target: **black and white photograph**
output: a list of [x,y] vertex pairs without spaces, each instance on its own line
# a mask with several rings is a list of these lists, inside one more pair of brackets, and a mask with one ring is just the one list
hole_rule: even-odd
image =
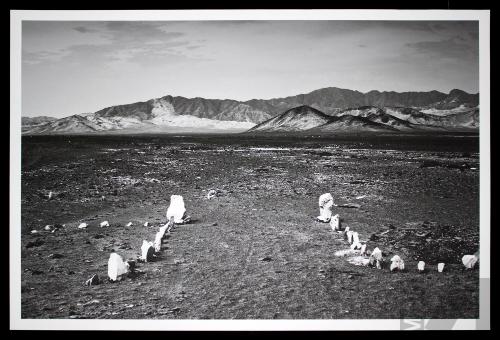
[[371,329],[489,329],[489,203],[489,11],[279,11],[72,11],[11,11],[11,184],[10,237],[11,327],[23,329],[130,329],[144,321],[162,321],[146,326],[158,329],[297,329]]

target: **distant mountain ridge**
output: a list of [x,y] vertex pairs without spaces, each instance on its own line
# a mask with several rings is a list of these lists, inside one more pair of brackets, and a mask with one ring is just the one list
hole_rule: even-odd
[[[166,96],[146,101],[108,107],[92,113],[71,116],[59,119],[44,120],[40,117],[28,118],[39,123],[34,124],[23,117],[23,133],[31,134],[116,132],[160,130],[171,131],[181,127],[183,131],[220,131],[238,132],[247,130],[284,112],[297,107],[306,106],[318,110],[322,115],[335,116],[349,109],[367,107],[388,108],[399,112],[392,117],[415,124],[423,125],[426,121],[433,122],[442,121],[437,126],[445,124],[453,119],[438,119],[433,116],[445,117],[454,114],[461,114],[477,109],[479,102],[479,94],[471,94],[455,89],[446,94],[438,91],[420,92],[388,92],[370,91],[366,93],[352,90],[329,87],[294,96],[264,100],[258,99],[243,101],[224,99],[187,98],[179,96]],[[464,120],[460,115],[455,121]],[[374,119],[369,121],[376,123]]]
[[479,110],[475,109],[442,116],[425,114],[413,109],[393,107],[384,109],[372,106],[365,106],[353,109],[347,109],[330,116],[312,107],[303,105],[286,111],[249,129],[246,133],[253,134],[286,133],[308,133],[313,134],[336,133],[369,132],[395,132],[399,131],[410,132],[435,131],[468,131],[476,129],[479,125]]

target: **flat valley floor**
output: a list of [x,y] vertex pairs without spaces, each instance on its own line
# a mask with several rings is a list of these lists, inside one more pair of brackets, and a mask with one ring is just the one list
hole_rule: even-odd
[[[404,136],[333,138],[222,136],[73,136],[22,137],[22,243],[22,318],[218,319],[296,319],[479,318],[479,270],[463,270],[460,256],[477,250],[479,227],[479,142],[476,136]],[[407,271],[399,272],[353,265],[334,252],[348,248],[346,241],[327,224],[317,222],[319,195],[330,191],[336,204],[358,204],[358,208],[335,207],[343,222],[368,242],[368,250],[378,246],[390,256],[397,253],[405,259]],[[125,258],[138,258],[143,240],[153,241],[159,225],[163,225],[171,194],[183,195],[192,223],[175,227],[154,262],[138,263],[136,274],[114,283],[107,281],[107,263],[110,253],[115,251]],[[436,253],[428,249],[447,250],[445,272],[436,271]],[[418,256],[429,255],[427,273],[417,273]],[[83,283],[97,273],[103,282],[90,288]],[[66,226],[52,233],[42,231],[45,225],[58,223]],[[384,230],[392,230],[392,234],[410,230],[407,238],[393,238]],[[219,196],[210,200],[206,198],[209,189],[219,189]],[[76,228],[82,221],[90,224],[86,231]],[[434,236],[442,230],[456,233],[450,235]],[[100,228],[99,222],[109,221],[110,227]],[[50,201],[46,196],[50,190],[55,194]],[[427,225],[424,236],[418,228]]]

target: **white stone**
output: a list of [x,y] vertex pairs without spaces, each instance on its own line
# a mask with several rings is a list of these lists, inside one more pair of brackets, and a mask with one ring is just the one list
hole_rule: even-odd
[[86,229],[88,226],[88,224],[86,223],[82,223],[77,227],[80,229]]
[[474,268],[475,265],[479,259],[476,255],[464,255],[462,258],[462,262],[467,269],[471,269]]
[[108,274],[109,278],[113,281],[115,281],[120,277],[123,275],[128,273],[129,269],[129,264],[126,262],[124,262],[122,257],[116,253],[111,253],[108,262]]
[[51,190],[48,195],[48,198],[49,200],[52,199],[53,195],[53,193]]
[[318,220],[322,222],[328,223],[330,220],[332,216],[332,208],[334,205],[332,194],[328,193],[327,193],[320,195],[319,200],[320,216],[317,217]]
[[437,269],[438,267],[438,272],[443,272],[445,264],[443,263],[438,263]]
[[391,258],[391,263],[390,270],[392,271],[397,270],[401,271],[404,270],[404,261],[397,255],[396,255]]
[[145,240],[143,240],[143,243],[141,247],[141,258],[146,262],[148,262],[152,260],[154,252],[154,246],[152,242],[149,242]]
[[39,232],[36,230],[31,230],[31,234],[35,234]]
[[364,244],[362,244],[360,251],[360,255],[364,256],[365,254],[366,256],[366,250],[367,246],[366,243]]
[[419,261],[417,266],[419,271],[421,272],[424,271],[425,267],[425,262],[423,261]]
[[46,225],[44,228],[44,230],[49,231],[54,227],[51,225]]
[[346,234],[348,243],[351,244],[353,243],[353,233],[355,232],[351,231],[347,231],[347,233]]
[[154,248],[155,252],[159,252],[161,251],[162,241],[164,233],[164,231],[162,234],[162,231],[158,231],[160,232],[157,232],[156,237],[155,235]]
[[370,263],[371,265],[376,266],[377,269],[381,269],[381,264],[383,259],[382,252],[377,246],[372,252],[370,256]]
[[338,214],[337,214],[333,216],[332,217],[330,221],[330,225],[333,231],[340,231],[340,219]]
[[353,235],[353,243],[360,243],[359,236],[358,232],[353,232],[352,237]]
[[217,191],[212,189],[212,190],[209,191],[207,195],[207,199],[210,199],[216,197],[217,193]]
[[173,217],[175,223],[180,223],[180,224],[184,223],[184,219],[186,212],[184,201],[182,196],[178,195],[171,195],[170,204],[168,209],[167,210],[167,218],[169,221],[171,217]]
[[150,222],[145,222],[144,225],[144,227],[148,227],[149,223]]
[[132,222],[130,222],[126,224],[126,227],[129,227],[133,225]]
[[359,242],[353,242],[350,247],[351,247],[352,250],[361,250],[362,246],[363,245]]
[[108,221],[104,221],[100,223],[100,227],[102,228],[103,227],[108,227],[110,226]]

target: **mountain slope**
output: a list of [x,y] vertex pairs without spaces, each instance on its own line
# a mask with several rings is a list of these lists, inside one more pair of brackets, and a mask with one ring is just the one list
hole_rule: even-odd
[[[480,94],[469,94],[460,90],[452,90],[448,95],[437,91],[423,92],[387,92],[371,91],[366,93],[350,90],[330,87],[316,90],[306,94],[265,100],[255,99],[243,102],[227,99],[188,98],[177,96],[166,96],[146,101],[108,107],[93,113],[76,115],[56,120],[46,117],[23,118],[22,132],[29,134],[70,133],[87,133],[121,130],[125,132],[131,130],[144,132],[162,130],[175,131],[181,128],[185,131],[199,132],[217,130],[231,132],[246,131],[263,131],[267,129],[273,131],[302,131],[327,123],[331,117],[349,115],[366,118],[371,122],[403,130],[410,130],[418,128],[439,129],[477,129],[479,125],[478,103]],[[294,113],[300,106],[308,112],[297,119]],[[282,113],[295,109],[287,118]]]
[[291,132],[307,130],[329,122],[332,118],[317,110],[311,107],[303,105],[286,111],[279,115],[255,126],[246,132],[268,132],[272,131]]
[[371,121],[370,119],[363,117],[348,115],[342,115],[342,116],[333,118],[330,122],[310,129],[306,132],[317,133],[346,132],[394,132],[399,130],[388,125],[377,122]]

